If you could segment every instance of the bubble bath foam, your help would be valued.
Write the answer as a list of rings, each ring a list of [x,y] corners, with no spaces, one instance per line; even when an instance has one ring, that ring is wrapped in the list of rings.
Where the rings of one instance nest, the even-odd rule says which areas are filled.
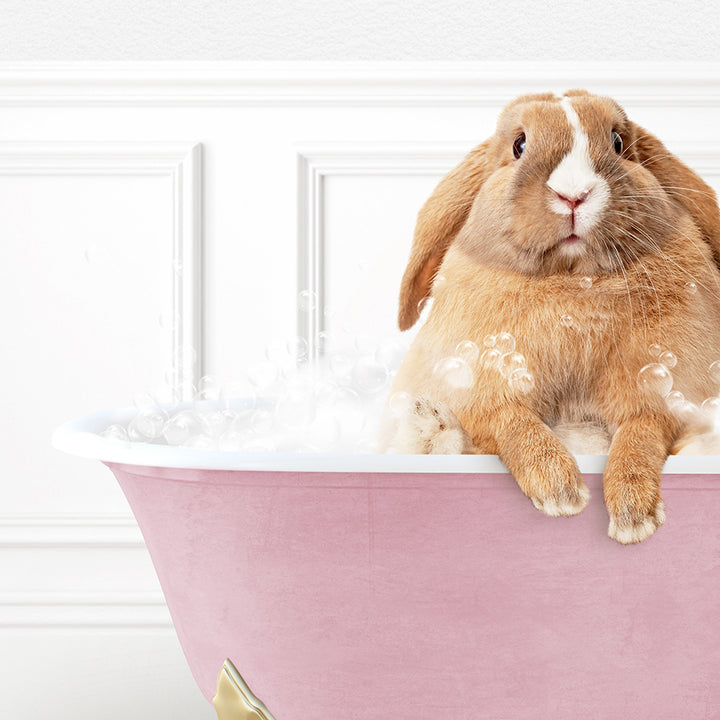
[[[131,416],[120,411],[100,414],[64,425],[54,436],[56,448],[105,462],[120,483],[144,536],[190,668],[205,697],[214,700],[219,717],[261,720],[395,719],[408,720],[501,718],[505,720],[641,717],[646,718],[714,718],[720,707],[718,605],[720,582],[720,458],[716,456],[674,456],[667,461],[662,484],[668,519],[655,535],[639,545],[622,546],[608,538],[601,480],[605,456],[581,456],[577,459],[593,496],[587,510],[573,518],[548,518],[534,509],[497,457],[227,452],[114,441],[99,434],[113,422],[127,422]]]

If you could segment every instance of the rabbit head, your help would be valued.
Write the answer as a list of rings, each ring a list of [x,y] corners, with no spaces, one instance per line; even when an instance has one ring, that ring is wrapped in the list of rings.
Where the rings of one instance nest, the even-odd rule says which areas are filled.
[[[720,258],[720,217],[713,190],[674,156],[656,138],[630,120],[622,108],[610,98],[595,96],[583,91],[571,91],[561,98],[549,94],[522,96],[505,107],[499,118],[495,134],[475,149],[442,180],[419,214],[410,258],[401,286],[398,321],[401,329],[410,328],[418,318],[418,304],[428,293],[433,279],[450,244],[454,241],[471,257],[481,263],[536,275],[570,271],[585,274],[614,271],[643,253],[660,247],[676,226],[680,213],[689,213],[711,247],[716,261]]]

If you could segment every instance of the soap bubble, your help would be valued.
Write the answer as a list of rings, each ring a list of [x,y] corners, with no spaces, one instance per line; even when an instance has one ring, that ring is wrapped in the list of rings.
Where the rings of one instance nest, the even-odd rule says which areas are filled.
[[[479,357],[480,352],[478,347],[473,341],[461,341],[456,347],[455,352],[456,355],[470,365],[472,365],[476,363]]]
[[[240,451],[245,443],[248,441],[248,435],[249,434],[232,429],[228,429],[218,440],[218,449],[225,451]]]
[[[130,442],[147,442],[148,438],[147,436],[143,434],[137,426],[136,419],[137,418],[133,418],[128,425],[127,429]]]
[[[701,410],[707,421],[711,423],[714,431],[720,431],[720,397],[713,397],[705,399],[701,406]]]
[[[213,438],[218,438],[228,430],[237,416],[231,412],[214,409],[216,410],[207,411],[199,414],[199,418],[204,434]]]
[[[648,348],[649,355],[652,357],[658,357],[662,352],[662,348],[659,344],[651,344]]]
[[[685,283],[684,288],[687,293],[691,295],[692,295],[696,294],[697,290],[697,286],[695,282],[690,281]]]
[[[163,428],[162,433],[169,445],[182,445],[188,438],[197,434],[201,431],[201,425],[197,415],[193,412],[185,410],[177,413],[167,420]]]
[[[670,370],[674,368],[677,364],[678,360],[674,353],[666,351],[661,353],[658,359],[658,362],[663,365]]]
[[[198,411],[206,411],[211,410],[217,407],[219,403],[219,398],[221,389],[218,380],[213,376],[208,375],[200,379],[197,390],[193,397],[193,406]]]
[[[515,370],[524,369],[526,366],[526,359],[520,352],[511,352],[502,356],[499,363],[499,369],[504,376],[509,378]]]
[[[316,338],[316,345],[317,351],[319,355],[323,355],[327,354],[332,338],[331,334],[327,331],[324,330],[317,333]]]
[[[117,424],[111,424],[101,433],[103,437],[109,440],[117,442],[129,442],[129,437],[127,429],[121,425]]]
[[[484,337],[483,342],[484,346],[490,348],[495,346],[497,342],[497,335],[489,334]]]
[[[716,383],[720,384],[720,360],[715,360],[709,367],[709,374],[712,381]]]
[[[309,312],[313,311],[317,308],[318,298],[316,292],[309,290],[302,290],[298,296],[298,303],[299,309],[303,312]]]
[[[569,328],[573,326],[574,322],[574,318],[569,314],[566,313],[561,316],[560,321],[562,325]]]
[[[681,423],[696,423],[701,412],[700,407],[696,404],[686,400],[684,402],[673,409],[673,413]]]
[[[422,315],[430,310],[432,306],[433,302],[433,298],[430,296],[424,296],[418,303],[417,308],[418,314],[422,316]]]
[[[308,358],[309,346],[307,340],[301,336],[296,336],[287,341],[286,346],[289,357],[298,361],[302,361]]]
[[[480,359],[483,365],[488,368],[498,368],[500,360],[502,356],[501,351],[495,346],[484,351],[481,356]]]
[[[218,378],[212,375],[204,375],[198,382],[198,392],[209,398],[217,399],[219,395],[221,387]]]
[[[585,276],[581,278],[580,282],[580,286],[581,288],[586,290],[591,288],[593,284],[593,280],[590,276]]]
[[[163,428],[168,418],[166,412],[158,406],[148,406],[139,410],[133,422],[137,431],[146,439],[153,439],[157,438],[162,434]]]
[[[446,285],[447,281],[446,277],[443,275],[436,275],[433,281],[433,289],[438,290],[442,288]]]
[[[638,381],[640,388],[649,393],[658,394],[665,398],[671,390],[673,383],[673,379],[671,374],[665,366],[659,363],[652,363],[643,367],[638,374]]]
[[[451,356],[442,359],[436,364],[433,370],[433,375],[434,379],[447,385],[453,388],[466,388],[471,386],[473,382],[473,374],[471,368],[462,358]]]
[[[367,394],[373,394],[382,390],[385,386],[389,377],[388,371],[386,367],[376,362],[374,358],[370,357],[365,357],[359,359],[352,369],[352,375],[353,385],[361,392]]]
[[[509,378],[509,384],[512,389],[522,393],[529,393],[535,388],[535,381],[533,375],[528,372],[527,368],[520,368],[513,371]]]
[[[500,353],[502,355],[513,352],[516,346],[515,339],[509,332],[502,332],[496,336],[496,342],[495,346]]]
[[[715,397],[706,398],[701,405],[701,409],[705,415],[713,419],[720,415],[720,397],[715,396]]]
[[[670,410],[674,411],[682,407],[686,400],[684,394],[679,391],[675,390],[668,393],[666,397],[666,402]]]

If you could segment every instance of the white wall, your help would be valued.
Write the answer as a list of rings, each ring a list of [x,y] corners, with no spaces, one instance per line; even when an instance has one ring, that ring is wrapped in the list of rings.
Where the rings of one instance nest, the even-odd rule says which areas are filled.
[[[413,60],[492,61],[503,60],[586,62],[694,60],[709,61],[718,60],[717,28],[720,24],[720,10],[714,0],[650,0],[643,2],[612,0],[579,3],[574,0],[487,2],[468,0],[420,0],[413,2],[366,0],[184,0],[177,2],[159,0],[3,0],[0,28],[0,60],[251,60]]]
[[[130,512],[110,473],[98,463],[63,456],[48,447],[51,429],[66,419],[107,406],[130,403],[134,393],[157,384],[186,341],[197,345],[205,372],[228,376],[261,357],[267,343],[303,330],[297,292],[313,283],[341,313],[322,318],[333,330],[346,321],[352,333],[380,335],[393,331],[397,285],[409,247],[416,211],[440,175],[470,147],[490,133],[500,106],[519,92],[584,86],[616,96],[634,119],[653,130],[720,190],[720,149],[713,129],[720,124],[720,65],[557,65],[269,66],[228,64],[80,65],[0,65],[0,307],[4,308],[0,348],[3,408],[0,431],[4,464],[0,485],[0,717],[23,719],[209,718],[215,715],[193,684],[173,634],[153,570]]]

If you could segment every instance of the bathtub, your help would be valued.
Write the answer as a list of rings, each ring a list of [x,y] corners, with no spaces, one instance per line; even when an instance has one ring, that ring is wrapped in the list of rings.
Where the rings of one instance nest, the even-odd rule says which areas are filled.
[[[53,437],[58,449],[105,462],[120,483],[145,538],[188,664],[205,698],[215,701],[219,717],[286,720],[437,720],[576,720],[626,717],[711,719],[720,715],[720,457],[676,455],[666,462],[663,486],[668,522],[640,545],[622,546],[607,537],[608,518],[602,499],[603,455],[577,458],[592,494],[590,507],[573,518],[549,518],[536,511],[495,456],[423,456],[300,454],[244,454],[113,443],[96,434],[110,423],[129,419],[120,411],[94,415],[65,425]]]

